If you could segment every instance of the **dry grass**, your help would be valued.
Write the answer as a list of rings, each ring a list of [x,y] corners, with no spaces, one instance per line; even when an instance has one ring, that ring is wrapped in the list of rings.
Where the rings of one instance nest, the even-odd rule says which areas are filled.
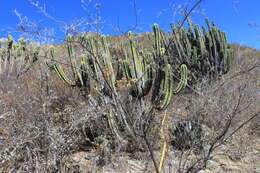
[[[41,173],[48,172],[127,172],[155,172],[150,155],[142,138],[131,139],[123,127],[118,132],[124,135],[123,143],[117,139],[109,126],[106,116],[106,107],[103,105],[95,107],[90,105],[88,99],[82,96],[76,88],[69,88],[57,78],[55,74],[47,69],[44,62],[48,56],[43,53],[35,65],[27,72],[17,79],[9,75],[7,80],[4,74],[1,74],[0,102],[0,172],[4,173],[11,172],[37,172]],[[195,87],[197,94],[187,91],[177,95],[168,110],[168,117],[165,126],[168,142],[163,170],[167,172],[186,172],[194,163],[202,158],[206,158],[206,154],[218,135],[222,133],[231,117],[232,121],[226,134],[217,143],[224,142],[211,153],[205,169],[199,172],[256,172],[260,170],[258,165],[260,152],[259,143],[260,132],[259,125],[260,120],[259,109],[260,92],[259,87],[259,67],[260,51],[234,45],[236,52],[236,61],[231,71],[216,82],[209,84],[206,80]],[[172,127],[178,120],[195,120],[204,125],[207,135],[202,139],[204,147],[200,153],[196,153],[192,148],[188,150],[175,150],[170,144]],[[162,141],[159,135],[160,125],[163,114],[155,111],[155,117],[151,125],[151,129],[147,137],[153,150],[155,159],[159,165]],[[141,109],[136,100],[127,100],[126,91],[121,90],[122,101],[132,114]],[[226,138],[244,122],[250,118],[254,113],[259,113],[254,120],[248,123],[229,138]],[[189,171],[191,172],[203,166],[204,162],[200,161]],[[59,49],[58,55],[64,57],[64,53]]]

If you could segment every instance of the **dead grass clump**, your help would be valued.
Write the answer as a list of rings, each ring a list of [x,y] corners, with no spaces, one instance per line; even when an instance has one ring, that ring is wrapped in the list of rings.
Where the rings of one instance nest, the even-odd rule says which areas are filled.
[[[128,170],[127,166],[143,171],[154,170],[154,165],[158,166],[161,158],[162,148],[165,142],[167,144],[164,163],[161,169],[170,172],[197,172],[204,169],[227,171],[238,169],[228,167],[224,162],[229,161],[233,164],[238,163],[246,166],[245,170],[253,170],[255,159],[259,134],[259,114],[258,110],[259,90],[259,60],[253,57],[258,56],[258,52],[251,53],[246,48],[246,52],[237,52],[236,55],[238,59],[229,73],[223,76],[219,80],[209,83],[206,79],[193,87],[196,92],[186,91],[176,96],[167,111],[167,118],[164,126],[165,130],[161,135],[163,113],[153,110],[148,97],[143,102],[130,97],[127,89],[118,90],[119,95],[116,100],[106,95],[94,95],[82,96],[81,91],[66,86],[52,72],[48,71],[44,63],[46,56],[42,56],[29,70],[18,78],[6,78],[1,74],[0,101],[0,172],[70,172],[87,169],[93,172],[111,170],[118,172],[118,170]],[[174,135],[176,144],[182,144],[188,140],[182,138],[182,142],[178,141],[178,135],[171,134],[176,126],[180,121],[189,122],[194,122],[200,125],[201,129],[206,134],[200,136],[198,142],[188,134],[195,131],[187,131],[186,136],[189,140],[188,147],[173,148],[170,144]],[[83,162],[93,165],[82,169]],[[81,157],[77,159],[71,159],[72,156]],[[166,141],[161,137],[166,135]],[[201,145],[198,150],[197,143]],[[251,167],[248,160],[252,161]],[[178,133],[182,132],[181,127]]]

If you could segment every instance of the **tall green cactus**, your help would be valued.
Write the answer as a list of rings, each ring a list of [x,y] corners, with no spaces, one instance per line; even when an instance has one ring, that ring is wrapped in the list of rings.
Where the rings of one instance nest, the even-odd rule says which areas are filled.
[[[163,69],[159,68],[155,81],[155,83],[152,98],[152,102],[158,110],[162,110],[166,108],[169,104],[172,98],[173,94],[173,79],[171,75],[172,69],[171,65],[169,64],[167,64]]]
[[[175,89],[173,89],[173,93],[175,94],[179,93],[182,89],[186,87],[188,79],[188,69],[186,65],[184,64],[183,63],[180,67],[180,75],[181,73],[179,81]]]
[[[69,79],[61,67],[61,66],[57,61],[55,54],[55,50],[54,46],[51,46],[50,48],[50,52],[53,63],[54,64],[51,64],[46,61],[46,65],[51,69],[55,71],[59,78],[67,84],[67,85],[72,86],[76,86],[76,82],[74,83]]]
[[[51,47],[52,64],[46,62],[49,68],[53,69],[61,80],[65,82],[68,86],[77,87],[84,91],[89,91],[91,87],[93,87],[99,94],[102,92],[108,94],[109,96],[116,95],[116,76],[112,64],[112,60],[107,44],[105,37],[99,35],[95,37],[85,38],[83,39],[88,39],[87,41],[89,48],[90,46],[90,51],[84,53],[79,56],[81,61],[80,63],[80,67],[77,67],[77,57],[74,51],[73,44],[75,42],[71,35],[68,35],[66,40],[67,50],[69,58],[70,66],[73,73],[73,80],[70,80],[62,69],[60,64],[58,63],[54,53],[54,47]],[[90,83],[92,83],[95,85],[91,86],[90,87]]]
[[[131,89],[131,95],[134,97],[141,98],[148,94],[151,89],[152,85],[153,72],[151,66],[148,62],[148,60],[149,56],[139,53],[136,49],[133,40],[130,38],[130,55],[132,60],[132,64],[130,67],[130,63],[127,60],[123,61],[123,65],[126,78],[129,81]],[[132,37],[131,36],[131,32],[129,32],[129,37]]]
[[[154,60],[158,65],[162,65],[168,62],[167,61],[167,60],[164,55],[165,55],[166,51],[165,47],[166,45],[166,40],[162,32],[162,31],[159,30],[158,24],[154,24],[153,26],[154,38]]]
[[[31,43],[27,45],[27,40],[23,39],[19,39],[17,43],[10,34],[9,36],[8,34],[8,38],[4,41],[1,40],[0,57],[0,73],[4,73],[5,71],[6,75],[8,75],[7,73],[13,74],[11,75],[16,75],[17,79],[19,77],[21,73],[28,71],[29,69],[38,58],[38,57],[40,50],[40,46],[36,44]]]
[[[6,41],[6,47],[7,49],[11,50],[14,42],[13,39],[12,35],[8,35],[8,37]]]
[[[0,48],[4,47],[3,46],[3,39],[0,39]]]
[[[181,74],[180,79],[176,87],[174,89],[173,70],[172,66],[168,63],[167,54],[164,49],[165,44],[165,40],[162,40],[162,34],[159,30],[158,24],[154,24],[154,33],[155,47],[155,51],[154,55],[157,56],[154,58],[158,60],[155,62],[159,65],[156,71],[156,75],[153,93],[152,97],[152,101],[155,106],[158,110],[162,110],[166,108],[169,105],[173,95],[178,93],[187,85],[188,75],[188,70],[186,65],[184,64],[183,63],[180,67],[180,72]]]
[[[193,80],[197,81],[199,79],[205,77],[214,78],[228,71],[230,67],[233,57],[232,51],[228,46],[225,33],[219,30],[214,23],[210,24],[210,23],[206,18],[207,29],[204,27],[202,27],[202,33],[199,25],[193,25],[188,18],[188,30],[187,30],[181,26],[177,27],[175,25],[171,25],[173,30],[173,35],[172,39],[173,44],[171,46],[172,53],[171,57],[176,57],[176,61],[173,60],[171,61],[173,65],[179,65],[185,63],[191,71],[193,76]]]
[[[187,66],[184,64],[181,65],[180,69],[181,77],[176,87],[174,89],[174,83],[172,73],[173,70],[171,65],[169,64],[167,64],[163,67],[165,68],[160,68],[157,74],[157,76],[155,80],[154,91],[152,97],[152,101],[155,106],[158,110],[162,110],[166,108],[170,103],[172,99],[173,95],[179,93],[182,89],[186,87],[187,83],[187,79],[188,73]]]
[[[58,77],[63,81],[69,86],[74,87],[76,86],[82,90],[87,91],[85,90],[89,91],[90,87],[90,79],[88,74],[89,68],[89,64],[86,55],[81,55],[81,61],[79,69],[76,65],[76,59],[74,51],[72,41],[73,43],[72,37],[69,35],[68,34],[67,41],[67,49],[70,61],[70,66],[73,73],[73,80],[69,79],[69,78],[64,71],[58,61],[55,54],[55,49],[52,45],[50,48],[50,52],[52,60],[52,64],[46,62],[47,66],[55,71]]]
[[[108,44],[104,35],[103,37],[102,35],[101,40],[101,44],[103,48],[103,56],[101,56],[103,60],[103,62],[105,69],[105,76],[110,88],[114,94],[118,93],[116,91],[116,75],[113,68],[112,63],[112,57],[108,48]]]
[[[103,92],[103,94],[110,95],[108,96],[112,97],[112,95],[117,95],[116,84],[116,74],[113,67],[112,56],[108,47],[108,44],[105,36],[99,35],[98,35],[94,37],[93,36],[88,38],[87,43],[89,44],[87,44],[90,48],[90,53],[89,55],[91,63],[91,67],[93,76],[93,78],[96,82],[95,89],[99,92]]]

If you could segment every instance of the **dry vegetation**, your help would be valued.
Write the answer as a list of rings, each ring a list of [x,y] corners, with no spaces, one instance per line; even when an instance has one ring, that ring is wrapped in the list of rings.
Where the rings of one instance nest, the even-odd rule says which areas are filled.
[[[193,90],[187,89],[175,96],[171,104],[167,109],[165,123],[160,125],[165,112],[153,112],[153,118],[149,125],[149,132],[145,138],[141,137],[132,138],[124,128],[118,130],[122,140],[114,136],[118,135],[110,130],[106,104],[100,99],[100,105],[95,105],[92,99],[84,97],[77,88],[70,88],[60,81],[55,73],[47,68],[45,62],[50,56],[48,48],[42,47],[39,54],[39,58],[32,66],[17,77],[18,72],[5,70],[0,73],[0,172],[4,173],[29,172],[47,173],[108,172],[155,172],[155,165],[159,166],[163,145],[166,144],[166,149],[164,163],[161,169],[165,172],[198,172],[203,173],[232,172],[243,173],[248,172],[255,173],[260,172],[259,164],[260,160],[260,118],[259,114],[260,90],[259,78],[260,51],[237,45],[231,45],[235,52],[235,60],[230,71],[214,82],[208,82],[206,78],[201,82],[193,86]],[[203,132],[201,138],[195,142],[191,139],[184,138],[180,143],[173,142],[175,137],[173,134],[179,121],[193,122],[199,126]],[[141,105],[138,100],[128,98],[127,90],[122,88],[120,98],[130,114],[137,116],[136,112],[149,109],[149,103],[145,106]],[[63,50],[62,45],[58,45],[57,56],[67,58]],[[115,54],[121,55],[119,50],[114,50]],[[162,126],[164,130],[161,135]]]

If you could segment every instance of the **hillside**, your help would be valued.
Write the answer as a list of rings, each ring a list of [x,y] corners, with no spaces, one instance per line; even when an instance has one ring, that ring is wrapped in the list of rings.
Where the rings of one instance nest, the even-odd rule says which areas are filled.
[[[260,133],[259,101],[260,51],[235,44],[228,44],[221,31],[216,31],[216,38],[210,35],[211,27],[207,33],[197,36],[184,32],[171,36],[154,29],[154,33],[121,35],[122,36],[103,36],[92,34],[79,35],[74,37],[70,36],[61,45],[38,45],[32,41],[29,43],[22,39],[18,42],[13,41],[11,37],[1,44],[0,55],[0,173],[19,172],[77,173],[98,172],[155,172],[159,170],[166,172],[192,172],[207,173],[228,172],[233,173],[260,172]],[[170,45],[171,39],[176,44]]]

